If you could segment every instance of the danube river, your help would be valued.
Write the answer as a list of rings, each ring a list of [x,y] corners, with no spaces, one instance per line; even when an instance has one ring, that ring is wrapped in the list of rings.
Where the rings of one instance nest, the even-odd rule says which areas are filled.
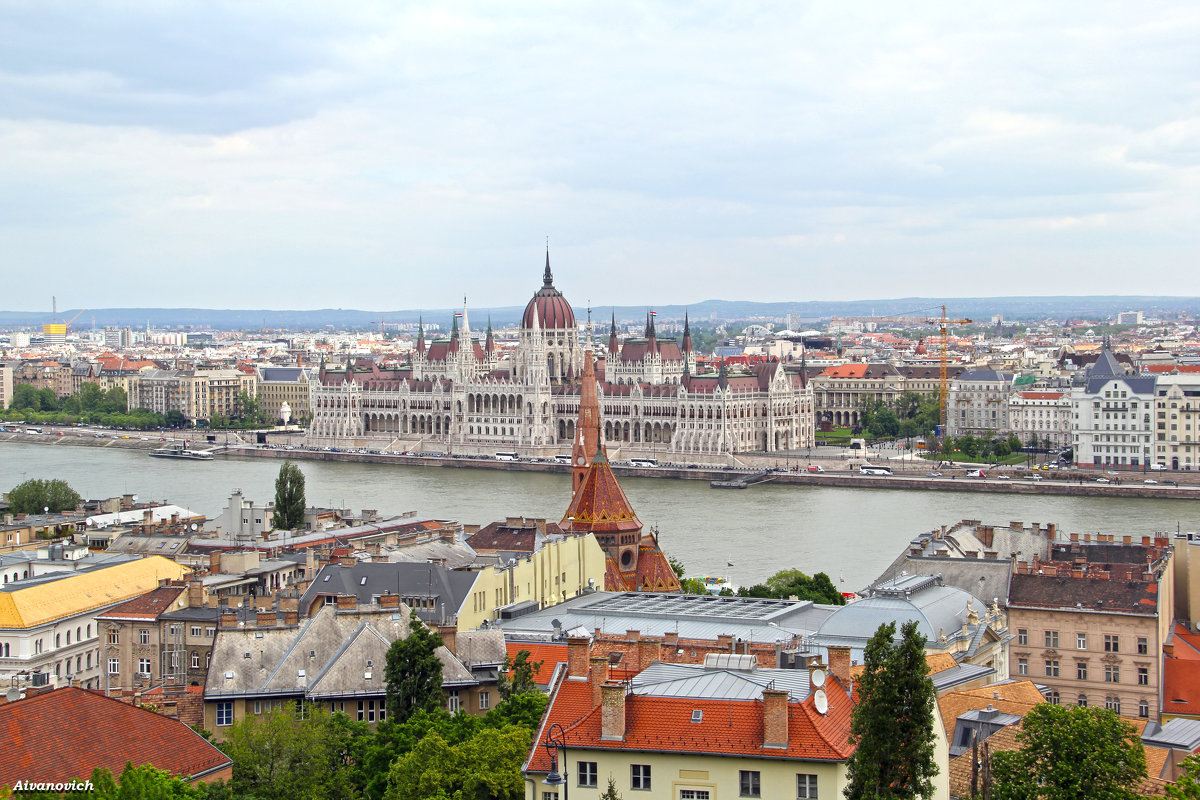
[[[1013,520],[1057,524],[1062,531],[1141,536],[1159,531],[1200,530],[1200,507],[1195,500],[1124,499],[762,485],[739,491],[711,490],[704,481],[622,478],[623,487],[644,525],[657,527],[662,548],[685,564],[692,575],[729,575],[736,584],[755,583],[783,568],[794,567],[808,573],[825,571],[846,590],[858,590],[880,574],[916,534],[969,517],[1002,526]],[[439,518],[481,524],[517,515],[560,520],[570,500],[569,475],[301,460],[310,504],[358,509],[369,508],[391,515],[413,510],[419,518]],[[165,500],[215,518],[233,490],[241,489],[250,500],[270,502],[280,461],[219,456],[211,462],[152,459],[142,450],[60,445],[53,446],[10,443],[0,444],[0,488],[6,490],[27,478],[64,478],[85,497],[96,498],[131,493],[144,500]]]

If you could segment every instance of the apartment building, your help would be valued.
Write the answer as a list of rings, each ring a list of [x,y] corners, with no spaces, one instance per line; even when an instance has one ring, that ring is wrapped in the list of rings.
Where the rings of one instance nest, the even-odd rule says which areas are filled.
[[[1048,687],[1047,698],[1050,702],[1083,706],[1103,706],[1126,716],[1158,721],[1160,713],[1161,659],[1172,624],[1174,596],[1173,550],[1166,538],[1143,537],[1140,543],[1101,534],[1095,536],[1072,534],[1070,542],[1052,544],[1049,560],[1019,561],[1010,580],[1008,622],[1016,637],[1010,646],[1010,675],[1016,679],[1028,678]]]
[[[1151,463],[1155,427],[1152,421],[1156,405],[1156,377],[1129,376],[1106,347],[1079,386],[1072,387],[1074,460],[1079,465],[1139,467]]]
[[[1157,376],[1154,415],[1154,461],[1173,470],[1187,470],[1200,469],[1200,374],[1192,373]]]
[[[311,418],[310,393],[310,371],[302,367],[275,367],[259,366],[256,373],[256,395],[259,405],[268,421],[282,420],[281,408],[285,405],[290,409],[290,420],[295,421]]]
[[[949,436],[980,436],[986,433],[1006,433],[1009,429],[1008,408],[1013,379],[1012,374],[989,369],[974,369],[963,372],[952,381],[949,388],[947,411],[947,427]]]
[[[1008,401],[1008,429],[1019,437],[1023,444],[1031,444],[1036,440],[1039,446],[1047,445],[1056,448],[1071,447],[1073,408],[1070,395],[1067,391],[1020,391],[1013,394]]]

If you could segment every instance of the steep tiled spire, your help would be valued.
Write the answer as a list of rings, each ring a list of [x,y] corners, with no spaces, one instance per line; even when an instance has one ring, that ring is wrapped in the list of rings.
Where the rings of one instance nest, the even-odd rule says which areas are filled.
[[[489,353],[494,352],[495,347],[494,342],[492,323],[489,314],[485,343],[485,352]]]
[[[578,491],[594,455],[604,449],[600,435],[600,416],[596,378],[592,350],[585,351],[580,393],[580,407],[576,440],[573,445],[572,458],[572,492]]]
[[[426,344],[423,331],[423,317],[419,317],[418,330],[418,335],[416,345],[416,350],[418,354],[424,355],[426,351]]]
[[[547,244],[545,265],[543,278],[544,284],[543,288],[553,288],[553,278],[550,265],[550,261],[548,248],[548,244]]]
[[[608,348],[608,352],[614,354],[618,353],[619,348],[618,344],[617,333],[615,325],[615,309],[612,315]]]
[[[685,310],[685,324],[682,341],[682,352],[687,354],[692,352],[692,347],[688,312]]]

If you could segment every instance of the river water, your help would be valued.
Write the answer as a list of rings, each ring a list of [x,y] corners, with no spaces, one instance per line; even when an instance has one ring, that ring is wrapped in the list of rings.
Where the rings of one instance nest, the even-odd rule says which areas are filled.
[[[623,477],[622,485],[643,524],[657,527],[662,548],[686,565],[689,575],[728,575],[737,585],[758,582],[781,569],[795,567],[806,573],[825,572],[846,591],[859,589],[879,575],[918,533],[968,518],[1002,526],[1013,520],[1057,524],[1062,531],[1141,536],[1161,531],[1200,529],[1200,507],[1195,500],[1123,499],[763,485],[739,491],[711,490],[705,481]],[[518,515],[560,520],[570,500],[570,476],[557,474],[300,460],[310,504],[358,509],[371,508],[390,515],[414,510],[418,518],[440,518],[480,524]],[[131,493],[144,500],[166,500],[214,518],[237,488],[259,503],[272,500],[280,461],[219,456],[211,462],[153,459],[141,450],[60,445],[48,445],[0,443],[0,489],[6,490],[27,478],[63,478],[84,497],[99,498]]]

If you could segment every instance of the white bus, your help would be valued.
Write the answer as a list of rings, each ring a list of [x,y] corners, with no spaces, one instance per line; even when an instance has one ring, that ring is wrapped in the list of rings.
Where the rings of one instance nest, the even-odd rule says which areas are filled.
[[[568,464],[568,465],[572,463],[572,459],[571,455],[558,454],[554,456],[553,461],[560,464]]]
[[[659,465],[656,459],[648,458],[629,458],[629,465],[632,467],[658,467]]]
[[[872,465],[868,464],[864,464],[859,467],[860,474],[867,475],[881,475],[888,476],[893,474],[892,468],[887,466]]]
[[[496,452],[494,456],[497,461],[507,461],[511,462],[520,460],[517,452]]]

